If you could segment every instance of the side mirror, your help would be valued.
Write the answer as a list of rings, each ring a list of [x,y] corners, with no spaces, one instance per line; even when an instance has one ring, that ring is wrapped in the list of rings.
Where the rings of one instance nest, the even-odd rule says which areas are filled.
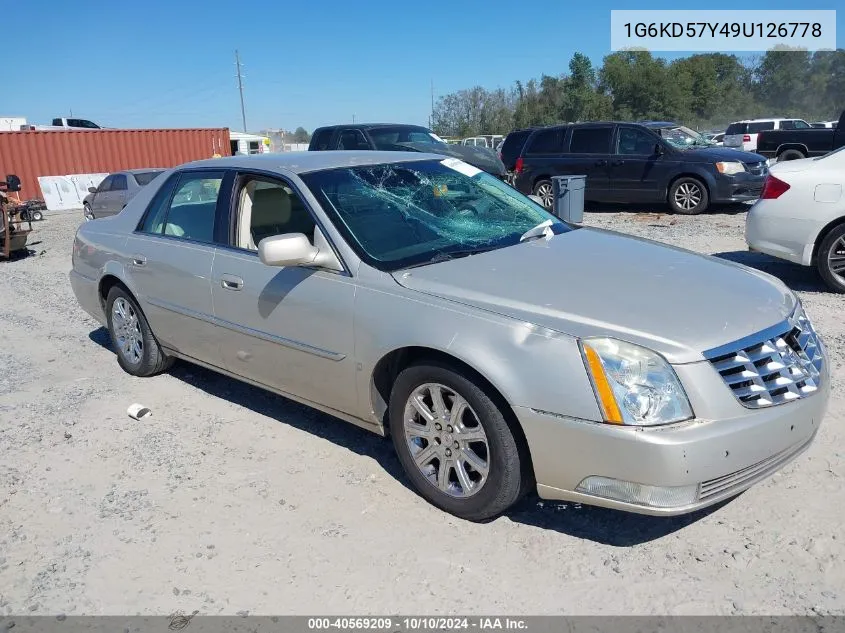
[[[261,240],[258,245],[258,253],[260,261],[266,265],[275,267],[296,266],[313,266],[333,270],[341,271],[343,268],[318,226],[314,234],[315,247],[303,233],[291,233],[267,237]]]
[[[97,193],[97,188],[92,186],[88,188],[88,192],[93,194]]]
[[[16,192],[21,190],[21,182],[19,176],[12,174],[6,175],[6,190],[10,192]]]

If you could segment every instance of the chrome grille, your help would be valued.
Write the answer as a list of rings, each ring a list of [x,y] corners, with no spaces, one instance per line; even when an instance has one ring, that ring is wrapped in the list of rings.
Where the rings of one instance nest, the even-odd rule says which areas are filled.
[[[765,175],[767,172],[767,167],[766,162],[762,161],[761,162],[751,163],[746,163],[746,168],[748,172],[754,175]]]
[[[705,354],[742,405],[749,408],[761,408],[781,404],[807,396],[818,390],[824,358],[824,353],[819,339],[799,304],[794,314],[781,326],[763,332],[758,340],[742,345],[734,351],[724,352],[722,348]]]

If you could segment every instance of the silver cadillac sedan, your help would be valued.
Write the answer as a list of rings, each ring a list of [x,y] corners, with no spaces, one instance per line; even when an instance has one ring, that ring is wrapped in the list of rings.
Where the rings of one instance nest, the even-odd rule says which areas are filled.
[[[364,151],[318,152],[211,159],[172,169],[140,192],[119,215],[82,224],[75,238],[70,280],[80,305],[109,329],[120,367],[134,376],[152,376],[180,358],[284,395],[392,439],[401,464],[418,493],[438,507],[468,520],[484,520],[503,512],[533,486],[540,496],[656,515],[684,514],[734,496],[783,466],[811,445],[825,412],[830,390],[825,349],[793,292],[771,276],[735,264],[611,232],[565,224],[501,181],[459,160],[435,155]]]

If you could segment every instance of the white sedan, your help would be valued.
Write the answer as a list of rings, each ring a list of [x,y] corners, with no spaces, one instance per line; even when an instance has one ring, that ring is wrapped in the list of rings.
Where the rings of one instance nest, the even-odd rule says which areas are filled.
[[[845,190],[845,147],[823,156],[777,163],[772,166],[759,200],[752,207],[747,215],[745,237],[750,249],[806,266],[816,266],[827,285],[834,291],[845,293]]]

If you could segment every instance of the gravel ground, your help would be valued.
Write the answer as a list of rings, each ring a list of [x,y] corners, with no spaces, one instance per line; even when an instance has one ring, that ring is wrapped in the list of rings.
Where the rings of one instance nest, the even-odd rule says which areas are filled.
[[[104,330],[78,308],[67,280],[72,237],[81,213],[48,217],[30,238],[33,256],[0,265],[0,598],[0,614],[166,614],[178,611],[208,614],[360,613],[683,614],[804,614],[845,612],[844,447],[845,397],[839,387],[845,375],[845,298],[825,292],[815,272],[744,251],[744,209],[696,217],[637,212],[588,212],[586,223],[655,239],[755,266],[777,275],[797,290],[829,347],[835,389],[827,417],[812,448],[784,470],[725,505],[689,517],[662,519],[527,499],[514,512],[485,525],[466,523],[434,509],[407,488],[388,441],[273,395],[186,364],[177,364],[168,374],[149,379],[133,379],[118,368]],[[135,401],[151,407],[153,415],[137,423],[125,415],[127,406]]]

